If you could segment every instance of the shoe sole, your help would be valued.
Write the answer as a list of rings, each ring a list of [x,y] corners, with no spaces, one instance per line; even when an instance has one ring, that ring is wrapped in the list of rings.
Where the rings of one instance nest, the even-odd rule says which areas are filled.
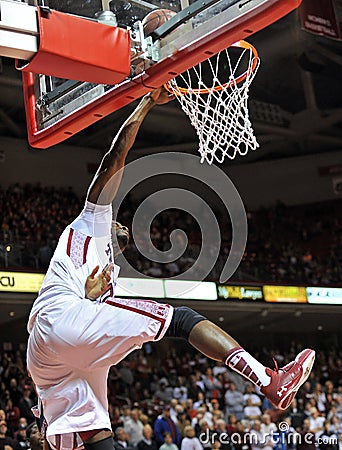
[[[286,410],[289,406],[299,389],[308,378],[312,369],[315,359],[315,352],[310,350],[308,355],[302,364],[303,373],[298,383],[284,398],[277,406],[280,410]],[[308,351],[305,350],[299,354],[294,360],[298,362],[299,357],[302,353]]]

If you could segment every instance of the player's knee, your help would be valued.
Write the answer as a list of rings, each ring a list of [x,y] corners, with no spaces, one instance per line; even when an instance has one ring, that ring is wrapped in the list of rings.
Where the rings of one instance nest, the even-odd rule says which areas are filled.
[[[176,307],[174,310],[173,316],[169,327],[167,331],[166,336],[173,337],[180,337],[188,340],[191,331],[196,324],[202,321],[208,319],[190,308],[185,306],[180,307]]]

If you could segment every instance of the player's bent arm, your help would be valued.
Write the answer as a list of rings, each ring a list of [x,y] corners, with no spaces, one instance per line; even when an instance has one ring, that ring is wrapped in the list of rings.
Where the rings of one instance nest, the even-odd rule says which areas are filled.
[[[139,104],[129,118],[124,123],[117,134],[112,143],[110,149],[103,158],[88,191],[87,200],[93,203],[105,205],[112,203],[120,184],[123,172],[119,169],[123,169],[126,157],[129,151],[133,145],[140,127],[144,119],[152,107],[157,104],[163,104],[168,102],[174,98],[163,88],[159,88],[145,95]]]

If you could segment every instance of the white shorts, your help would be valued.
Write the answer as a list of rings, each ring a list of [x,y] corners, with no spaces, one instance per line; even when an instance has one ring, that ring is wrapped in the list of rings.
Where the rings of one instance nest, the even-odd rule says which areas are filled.
[[[171,321],[173,309],[170,305],[157,303],[153,301],[110,298],[107,303],[95,303],[88,300],[70,296],[56,303],[55,309],[53,304],[41,310],[37,316],[28,343],[27,362],[28,368],[37,387],[37,392],[43,404],[45,418],[48,424],[47,438],[66,433],[106,428],[112,429],[108,413],[107,390],[107,377],[110,366],[116,364],[132,351],[139,348],[146,342],[162,339]],[[56,439],[49,439],[52,443]]]

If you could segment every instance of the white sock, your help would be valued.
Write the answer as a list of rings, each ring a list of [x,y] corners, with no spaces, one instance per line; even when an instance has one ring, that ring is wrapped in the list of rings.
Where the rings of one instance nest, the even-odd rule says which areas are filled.
[[[271,381],[271,377],[266,373],[266,368],[260,363],[251,355],[242,348],[241,347],[237,347],[230,350],[227,357],[226,361],[226,365],[243,376],[254,384],[260,387],[269,385]]]

